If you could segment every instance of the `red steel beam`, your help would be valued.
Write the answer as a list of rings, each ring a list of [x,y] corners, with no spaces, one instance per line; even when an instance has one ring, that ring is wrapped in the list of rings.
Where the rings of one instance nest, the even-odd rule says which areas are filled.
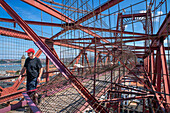
[[[161,43],[160,48],[161,60],[162,64],[161,62],[162,66],[162,72],[163,76],[164,84],[165,91],[164,91],[166,95],[165,98],[166,96],[167,103],[170,103],[170,95],[169,97],[170,93],[170,82],[168,70],[167,66],[166,59],[165,51],[163,43]],[[170,106],[169,104],[168,106]]]
[[[38,25],[49,26],[58,27],[62,27],[62,24],[52,23],[44,22],[32,21],[28,21],[24,20],[27,24]],[[5,22],[7,22],[16,23],[14,19],[2,18],[0,18],[0,21]]]
[[[158,47],[156,58],[156,70],[155,68],[156,72],[157,78],[156,90],[159,92],[161,92],[161,71],[162,67],[161,62],[161,56],[159,48]],[[156,77],[155,78],[156,80]]]
[[[79,29],[84,29],[97,31],[106,32],[120,33],[126,34],[135,35],[147,36],[151,36],[150,35],[142,33],[130,32],[126,31],[122,31],[109,29],[101,28],[90,27],[78,26],[78,24],[76,28]],[[96,35],[96,37],[97,37],[97,36]]]
[[[128,100],[137,99],[142,99],[151,97],[155,96],[153,94],[149,94],[145,96],[139,96],[126,98],[117,98],[104,100],[100,100],[100,102],[115,102]]]
[[[119,93],[130,94],[143,95],[147,95],[147,93],[134,92],[126,91],[113,91],[109,90],[108,93],[110,92],[113,93]]]
[[[133,71],[132,73],[131,69],[126,66],[121,60],[117,59],[127,70],[131,71],[132,74],[139,80],[139,82],[143,84],[146,88],[150,89],[150,88],[142,79],[141,81],[141,77],[140,79]],[[103,44],[104,49],[105,47],[107,51],[108,50],[108,52],[112,54],[114,56],[112,52],[107,49]],[[102,44],[101,43],[101,45],[102,45]]]
[[[20,26],[30,37],[34,42],[37,46],[37,47],[41,49],[44,53],[52,62],[58,69],[63,75],[66,79],[70,81],[73,86],[91,106],[96,112],[106,113],[107,112],[105,108],[102,106],[100,104],[90,93],[77,79],[67,67],[54,55],[52,51],[40,38],[24,21],[23,20],[4,0],[0,0],[1,6]]]
[[[73,20],[60,12],[48,5],[44,3],[39,0],[20,0],[22,1],[39,9],[57,18],[63,21],[68,23],[73,22],[75,21]]]
[[[68,23],[73,22],[75,21],[65,15],[61,13],[55,9],[48,5],[44,3],[39,0],[34,1],[36,0],[22,0],[22,1],[27,3],[45,12],[63,21]],[[51,40],[60,35],[68,30],[69,29],[65,29],[55,35],[51,37]],[[90,31],[85,29],[80,29],[89,34],[97,37],[98,35]]]
[[[23,89],[16,91],[6,95],[0,97],[0,104],[4,103],[5,102],[11,101],[22,96],[22,92],[23,92],[27,89]]]
[[[166,17],[162,24],[157,33],[158,39],[163,35],[166,34],[164,35],[169,35],[169,31],[170,25],[169,27],[170,23],[169,25],[170,21],[170,12],[169,12]],[[150,47],[157,47],[157,46],[159,42],[159,40],[154,40],[151,45]],[[165,36],[164,39],[166,38]]]
[[[73,38],[69,39],[57,39],[53,41],[70,41],[83,40],[94,40],[94,38]],[[149,38],[145,36],[124,36],[126,37],[122,37],[122,39],[134,39],[145,38]],[[102,37],[99,39],[116,39],[116,37]],[[152,37],[154,37],[153,35]]]
[[[126,18],[139,17],[143,17],[147,16],[147,13],[139,13],[137,14],[131,14],[121,15],[122,18]]]
[[[147,79],[148,79],[149,83],[150,84],[153,91],[157,100],[158,100],[158,103],[161,108],[162,111],[165,112],[165,108],[160,98],[160,96],[156,91],[155,87],[154,87],[150,78],[149,75],[146,75]],[[145,71],[145,70],[144,69],[144,71]]]
[[[169,35],[169,29],[168,29],[170,21],[170,12],[169,12],[166,17],[162,24],[157,33],[158,36],[160,36],[164,33],[167,33],[167,31]]]
[[[53,41],[68,41],[81,40],[94,40],[94,38],[73,38],[69,39],[57,39]],[[144,36],[124,36],[126,37],[122,37],[122,39],[131,39],[136,38],[134,39],[143,38],[147,38]],[[102,37],[99,39],[116,39],[116,37]]]
[[[62,30],[56,34],[51,37],[50,39],[52,40],[57,37],[66,32],[67,31],[69,30],[66,29],[64,29]]]
[[[26,33],[19,31],[8,28],[0,27],[0,35],[8,36],[18,38],[28,40],[32,40],[30,38]],[[67,47],[76,49],[80,49],[83,50],[84,48],[84,47],[76,45],[71,44],[67,44],[58,42],[54,42],[55,45]],[[44,37],[40,37],[42,40],[49,39],[49,38]],[[94,51],[93,49],[87,49],[87,51],[95,52]],[[37,53],[37,57],[38,56],[41,54]]]
[[[123,1],[124,0],[111,0],[107,2],[98,8],[88,14],[77,21],[76,20],[75,24],[79,24],[89,19],[94,16],[99,14],[104,11],[117,4]]]
[[[124,43],[135,42],[139,41],[150,40],[146,38],[140,38],[142,39],[138,39],[130,40],[123,41],[117,42],[119,41],[112,43],[106,43],[102,45],[113,45],[121,43]],[[72,41],[72,43],[73,43],[73,42]]]
[[[38,57],[42,54],[42,51],[40,49],[36,52],[35,56]]]
[[[0,27],[0,35],[8,36],[18,38],[28,40],[32,40],[30,38],[26,33],[19,31],[8,28]],[[50,38],[40,37],[42,40],[48,39]]]
[[[147,92],[141,89],[137,89],[123,85],[118,84],[114,84],[117,86],[128,89],[133,90],[138,92],[147,93]]]
[[[40,109],[34,104],[36,103],[33,103],[33,102],[26,92],[24,92],[22,93],[26,101],[31,109],[32,112],[35,113],[41,113]]]
[[[79,24],[78,28],[81,28],[86,29],[99,31],[112,32],[127,34],[137,35],[141,35],[148,36],[145,34],[139,33],[129,32],[123,31],[113,30],[101,28],[88,27],[80,26]],[[49,26],[58,27],[63,27],[63,24],[50,23],[46,22],[31,21],[24,21],[28,24],[39,25]],[[0,21],[6,22],[10,22],[15,23],[15,20],[14,19],[0,18]],[[137,38],[144,38],[146,37],[138,36],[140,37],[133,36],[135,37],[130,36],[132,37],[122,37],[122,39],[126,39]],[[61,34],[57,34],[54,36],[52,37],[57,37],[63,33],[67,30],[64,30],[60,32]],[[117,37],[107,37],[103,38],[103,37],[100,39],[114,39]],[[82,38],[79,38],[79,39],[76,40],[87,40],[86,39]],[[61,39],[64,40],[75,40],[77,39]],[[87,38],[88,41],[88,39],[91,40],[89,39],[93,39],[95,38]],[[147,36],[146,38],[148,38]]]
[[[63,14],[58,11],[50,6],[44,3],[39,0],[21,0],[41,10],[59,19],[63,21],[68,23],[75,22],[75,21]],[[96,37],[100,38],[100,36],[95,33],[91,31],[86,29],[80,28],[80,30],[81,30],[95,37]],[[51,39],[52,41],[55,37],[60,35],[68,30],[69,29],[65,29],[55,35],[51,37]],[[110,42],[104,39],[102,39],[102,41],[106,42]],[[70,28],[72,27],[67,27]],[[121,1],[123,0],[119,0]],[[106,7],[105,5],[104,7]],[[79,26],[81,26],[80,24]]]
[[[87,53],[85,53],[85,58],[88,65],[89,70],[91,70],[91,68],[89,60],[87,56]]]

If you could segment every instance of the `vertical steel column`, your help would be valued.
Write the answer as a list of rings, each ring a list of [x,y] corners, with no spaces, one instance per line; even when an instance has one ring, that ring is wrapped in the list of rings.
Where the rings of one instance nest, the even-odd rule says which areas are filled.
[[[111,70],[111,87],[110,88],[112,92],[113,82],[112,84],[113,80],[113,70]]]
[[[89,70],[91,70],[91,68],[89,60],[87,56],[87,53],[85,53],[85,58],[87,62]]]
[[[145,113],[145,99],[143,99],[143,113]]]
[[[150,56],[148,54],[147,59],[147,73],[151,72],[150,71]]]
[[[72,73],[73,71],[74,73],[76,66],[75,64],[78,64],[79,61],[81,57],[81,53],[76,60],[76,61],[73,67]]]
[[[49,70],[49,60],[47,56],[46,57],[46,82],[50,81],[49,80],[49,72],[48,74]]]
[[[169,76],[168,71],[166,60],[165,51],[165,49],[163,43],[163,41],[161,41],[160,44],[160,51],[161,57],[162,67],[162,71],[164,83],[165,92],[166,96],[165,94],[166,100],[167,101],[165,102],[170,103],[170,95],[169,97],[170,91],[170,85],[169,81],[170,83],[169,78],[168,74]],[[168,105],[169,106],[170,108],[170,105]]]
[[[150,59],[150,65],[151,63],[150,68],[150,77],[153,82],[154,74],[154,51],[152,49]]]
[[[82,66],[84,66],[84,62],[85,50],[83,50],[82,59]],[[84,72],[84,67],[82,67],[82,75]]]
[[[144,60],[144,68],[147,72],[147,57],[146,57],[142,60]]]
[[[120,74],[121,69],[119,67],[119,73],[118,84],[120,84],[120,80],[121,78],[120,76],[121,72]],[[120,107],[121,102],[118,102],[118,113],[120,113],[121,110],[120,109],[121,105]],[[122,94],[118,93],[118,97],[121,97],[121,95]],[[121,87],[118,86],[118,90],[121,90]],[[123,76],[124,76],[124,75],[123,74]]]
[[[156,90],[159,92],[161,92],[161,72],[162,68],[161,61],[160,49],[158,47],[156,57],[157,62],[156,67],[157,81],[156,88],[157,86]]]
[[[95,98],[95,91],[96,77],[96,68],[98,57],[96,58],[97,51],[96,48],[96,36],[94,40],[95,44],[95,51],[94,55],[95,53],[94,62],[94,77],[93,90],[93,95]]]

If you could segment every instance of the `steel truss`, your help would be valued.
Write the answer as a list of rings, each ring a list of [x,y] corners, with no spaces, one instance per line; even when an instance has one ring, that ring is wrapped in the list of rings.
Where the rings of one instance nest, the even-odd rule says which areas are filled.
[[[54,94],[58,100],[61,99],[73,108],[63,107],[62,105],[58,105],[54,108],[49,109],[57,112],[56,108],[61,112],[66,109],[71,112],[81,112],[90,108],[97,112],[107,113],[108,112],[117,112],[119,113],[127,110],[139,112],[166,112],[170,111],[170,83],[165,50],[169,50],[169,48],[164,46],[164,41],[169,35],[169,31],[170,13],[167,14],[165,19],[158,31],[157,34],[153,34],[152,15],[151,9],[149,9],[144,13],[125,14],[119,13],[118,14],[116,30],[104,28],[83,26],[81,23],[85,22],[93,17],[98,15],[112,7],[122,2],[124,0],[110,0],[98,8],[90,12],[78,20],[74,20],[45,3],[39,0],[21,0],[24,2],[34,7],[55,17],[64,22],[64,24],[50,23],[46,22],[30,21],[23,20],[4,0],[0,0],[1,7],[14,19],[0,18],[0,21],[18,24],[25,32],[18,31],[10,28],[0,27],[0,35],[33,41],[39,49],[36,54],[38,58],[43,52],[46,56],[46,84],[39,87],[35,92],[48,96],[43,100],[55,101],[55,98],[49,97]],[[12,87],[4,88],[0,87],[1,91],[0,104],[23,96],[29,105],[33,112],[45,112],[46,102],[39,104],[36,103],[31,100],[32,97],[25,92],[25,89],[18,90],[18,88],[24,79],[24,76],[20,82],[18,79]],[[72,48],[80,50],[79,54],[67,65],[62,62],[53,46],[55,45]],[[58,27],[64,28],[61,31],[49,38],[45,37],[39,36],[28,26],[28,24]],[[71,30],[80,30],[94,37],[84,38],[60,39],[54,39]],[[133,21],[140,21],[142,22],[145,33],[141,33],[125,31],[125,27],[129,22],[133,24]],[[50,71],[49,70],[49,60],[54,64],[57,69],[55,72],[59,72],[58,76],[54,77],[54,79],[50,80],[49,75]],[[145,47],[125,45],[125,43],[134,42],[137,41],[145,41]],[[95,31],[102,32],[114,33],[114,37],[102,37]],[[89,51],[94,53],[94,63],[92,66],[88,57]],[[72,103],[70,103],[59,97],[64,94]],[[137,58],[143,58],[143,64],[137,64]],[[134,102],[130,100],[140,100],[136,102],[135,108],[130,104]],[[21,106],[26,101],[20,101],[16,106]],[[4,112],[11,110],[7,107],[0,110]],[[75,67],[81,61],[82,67]],[[10,79],[11,77],[1,78],[0,80]],[[107,96],[107,98],[100,100],[101,96]],[[77,44],[84,44],[88,45],[85,47]],[[134,83],[137,85],[128,85],[128,83]],[[73,69],[67,69],[72,65],[73,65]],[[122,36],[125,34],[131,35],[133,36]],[[135,51],[138,49],[144,49],[141,51]],[[114,42],[110,41],[112,39],[116,40]],[[61,75],[61,80],[57,77]],[[19,76],[15,76],[11,78],[16,78]],[[101,79],[97,79],[97,74],[98,76]],[[101,78],[105,75],[105,79]],[[85,60],[87,64],[85,67]],[[127,101],[130,103],[127,105]],[[77,106],[72,105],[73,103]],[[129,40],[122,40],[127,39]]]

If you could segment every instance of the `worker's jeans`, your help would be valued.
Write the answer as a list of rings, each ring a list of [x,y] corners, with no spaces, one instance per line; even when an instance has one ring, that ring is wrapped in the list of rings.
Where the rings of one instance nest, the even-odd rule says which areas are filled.
[[[34,78],[34,79],[30,81],[28,79],[27,82],[27,86],[26,84],[27,90],[27,91],[30,90],[36,89],[37,85],[37,78]]]

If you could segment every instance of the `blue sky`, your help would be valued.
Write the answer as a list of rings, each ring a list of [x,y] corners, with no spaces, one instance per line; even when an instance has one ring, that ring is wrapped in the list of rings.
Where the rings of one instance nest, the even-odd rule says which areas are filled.
[[[27,55],[23,52],[30,47],[35,48],[36,52],[38,49],[34,44],[33,42],[29,41],[21,40],[19,39],[2,36],[0,36],[0,46],[1,50],[0,55],[0,59],[6,57],[13,57],[20,58],[21,53]],[[117,20],[117,10],[120,9],[125,8],[125,13],[124,14],[130,13],[132,8],[132,10],[138,12],[136,13],[141,13],[146,11],[146,4],[148,4],[150,0],[146,3],[147,2],[143,2],[135,6],[129,7],[131,8],[126,8],[127,7],[136,3],[143,0],[135,1],[137,0],[131,0],[129,4],[129,0],[125,0],[118,5],[113,6],[113,7],[101,13],[104,14],[108,14],[109,12],[113,14],[113,15],[105,17],[102,17],[102,21],[108,24],[108,27],[101,26],[96,23],[96,27],[110,28],[115,29]],[[24,20],[39,21],[41,21],[41,11],[19,0],[5,0]],[[52,27],[43,26],[43,36],[51,38],[50,37],[55,34],[61,30],[61,28],[55,27],[53,27],[53,34],[51,28]],[[61,38],[70,38],[87,37],[92,37],[81,31],[75,30],[77,31],[74,31],[68,35],[64,34],[60,36],[65,36]],[[142,23],[137,22],[139,23],[135,23],[132,27],[132,24],[126,25],[125,28],[126,31],[132,31],[133,26],[135,32],[144,33]],[[165,17],[166,16],[161,16],[163,17],[156,17],[153,19],[154,29],[154,33],[157,33],[158,29],[162,23]],[[166,14],[165,4],[159,8],[152,16],[163,15],[161,14]],[[106,2],[106,0],[99,1],[93,0],[93,5],[91,1],[87,3],[90,4],[92,8],[97,8],[99,4],[102,4]],[[17,24],[17,28],[13,28],[13,24],[9,23],[0,22],[0,26],[11,28],[18,30],[22,30]],[[42,35],[41,30],[41,26],[31,25],[29,25],[38,35]],[[45,22],[51,22],[51,16],[43,12],[42,13],[42,21]],[[0,6],[0,18],[12,18],[5,12],[7,11],[3,10]],[[81,24],[83,25],[92,27],[94,25],[93,23],[89,24],[90,22],[95,20],[96,18],[96,16]],[[78,12],[71,15],[70,16],[71,12],[67,11],[67,13],[63,13],[66,15],[76,20],[78,16]],[[66,50],[69,48],[55,46],[56,50],[60,57],[60,50]],[[103,33],[99,33],[99,35],[104,36],[113,36],[113,34],[107,33],[101,32]],[[56,23],[63,23],[63,22],[56,18],[52,17],[53,22]],[[167,12],[169,12],[170,0],[167,0]],[[135,45],[143,46],[143,42],[135,42],[135,43]],[[90,7],[87,7],[83,6],[84,10],[92,11]],[[71,56],[75,56],[77,53],[78,55],[78,50],[72,50],[73,54],[75,54]],[[168,40],[165,40],[165,46],[168,46],[167,43],[169,39],[168,37]],[[15,51],[13,48],[16,47],[20,51]],[[8,42],[4,46],[4,42],[2,45],[3,40],[4,41]],[[62,3],[62,0],[57,0],[58,3]],[[79,14],[79,18],[84,15],[86,14]],[[79,2],[79,3],[79,8],[81,9],[80,5],[84,4]],[[160,0],[157,0],[156,6],[158,4]],[[61,9],[57,9],[58,11],[63,12]],[[66,56],[67,52],[63,52],[61,56],[65,53]],[[10,54],[9,54],[11,50],[14,53]],[[134,44],[134,43],[129,43],[129,46],[130,45]],[[6,50],[10,51],[7,54],[6,51]],[[45,58],[45,56],[41,56],[41,58]],[[66,5],[70,5],[68,2]],[[97,21],[100,22],[100,20]],[[62,37],[57,37],[60,38]]]

